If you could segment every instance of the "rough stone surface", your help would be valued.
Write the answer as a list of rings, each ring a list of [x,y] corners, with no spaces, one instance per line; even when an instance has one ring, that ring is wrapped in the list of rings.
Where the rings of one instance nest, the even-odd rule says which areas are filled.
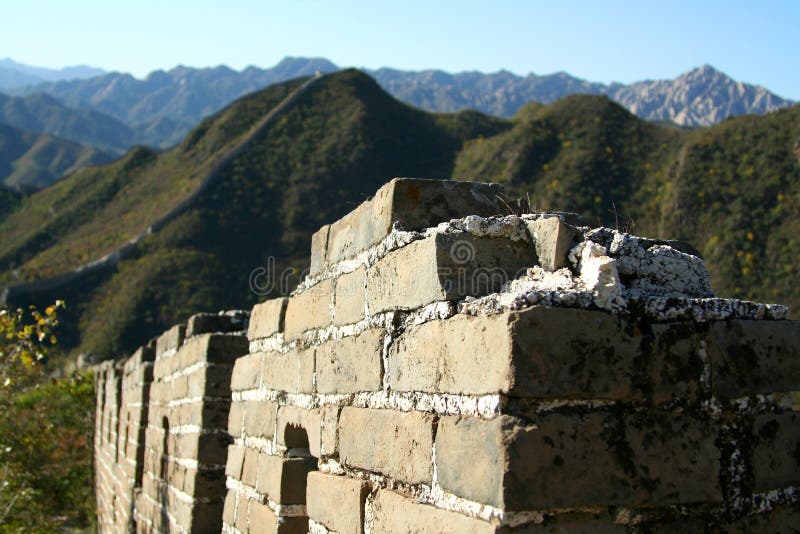
[[[316,368],[317,390],[321,393],[351,393],[363,391],[373,391],[381,389],[382,384],[381,369],[381,355],[383,346],[384,334],[383,329],[374,328],[363,332],[361,334],[322,344],[316,350]]]
[[[369,491],[369,486],[365,481],[355,480],[342,476],[336,476],[312,471],[308,475],[307,498],[307,505],[309,518],[340,534],[359,534],[363,533],[365,499]]]
[[[500,213],[496,197],[502,188],[495,184],[438,181],[406,178],[395,178],[378,190],[373,198],[363,203],[345,217],[330,225],[324,263],[320,258],[321,247],[312,247],[311,265],[315,266],[338,262],[347,259],[379,242],[391,232],[395,223],[405,230],[420,230],[448,220],[473,214],[486,216]],[[315,242],[320,244],[323,238],[320,234]]]
[[[765,414],[755,417],[752,428],[752,438],[754,442],[752,459],[754,476],[755,492],[761,492],[793,486],[800,486],[800,413],[792,411],[779,414]]]
[[[380,490],[371,504],[374,521],[371,532],[376,533],[389,533],[412,532],[420,534],[490,534],[496,532],[493,526],[489,523],[426,505],[417,503],[389,490]]]
[[[285,458],[263,454],[257,454],[257,480],[255,484],[257,490],[265,495],[275,503],[286,504],[304,504],[306,500],[306,483],[308,474],[317,469],[317,462],[315,458]]]
[[[332,279],[326,279],[298,294],[290,297],[286,307],[285,320],[285,336],[287,340],[298,339],[305,331],[326,326],[331,322],[330,308],[332,288]]]
[[[366,268],[363,266],[352,272],[341,276],[336,280],[334,313],[333,324],[338,326],[355,323],[365,318],[365,298]]]
[[[388,410],[374,410],[348,407],[343,409],[340,418],[340,426],[339,447],[341,460],[345,465],[382,473],[407,483],[431,483],[432,475],[433,416],[417,412],[404,413]]]
[[[568,254],[578,240],[580,235],[577,229],[569,225],[558,216],[550,216],[527,222],[527,228],[535,244],[535,248],[538,264],[548,271],[555,271],[569,265]]]
[[[191,316],[188,321],[185,334],[187,338],[206,333],[221,333],[240,332],[246,330],[248,326],[248,320],[249,314],[244,311],[232,311],[214,314],[210,313],[202,313]]]
[[[367,274],[368,307],[372,314],[395,309],[407,310],[420,307],[435,301],[459,299],[469,295],[479,296],[498,291],[532,263],[535,253],[531,244],[523,240],[516,241],[491,237],[476,237],[467,231],[452,233],[439,233],[411,243],[390,253],[370,268]]]
[[[286,297],[279,297],[255,305],[251,312],[247,336],[251,340],[269,337],[283,330],[286,307],[289,299]]]
[[[268,352],[261,354],[261,384],[268,389],[280,390],[290,393],[311,393],[313,389],[315,353],[314,349],[296,349],[286,353],[274,352]]]
[[[767,393],[773,391],[800,391],[800,347],[797,342],[800,321],[730,321],[716,323],[711,326],[708,342],[708,353],[713,365],[712,376],[715,392],[723,398],[735,398],[754,393]]]

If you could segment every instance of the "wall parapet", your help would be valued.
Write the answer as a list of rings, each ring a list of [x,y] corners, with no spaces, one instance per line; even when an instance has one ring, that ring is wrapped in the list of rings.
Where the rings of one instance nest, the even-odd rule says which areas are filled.
[[[528,532],[540,529],[633,530],[677,527],[779,530],[800,519],[800,461],[793,452],[800,446],[800,414],[792,407],[791,392],[800,390],[800,333],[797,322],[786,319],[786,307],[714,297],[704,262],[689,244],[640,238],[605,228],[594,229],[565,214],[498,215],[492,205],[495,186],[396,178],[347,217],[320,230],[312,240],[312,272],[291,295],[258,304],[227,333],[205,334],[227,320],[197,316],[156,339],[145,436],[144,481],[133,515],[137,531],[157,531],[163,518],[177,531],[268,532]],[[106,385],[103,405],[98,404],[98,426],[113,419],[118,368],[106,363],[98,380]],[[197,492],[201,473],[214,473],[213,493]],[[109,529],[123,518],[100,513]],[[107,446],[95,439],[98,460],[107,456]],[[117,475],[104,473],[97,486],[105,486]],[[209,378],[217,368],[226,379]]]

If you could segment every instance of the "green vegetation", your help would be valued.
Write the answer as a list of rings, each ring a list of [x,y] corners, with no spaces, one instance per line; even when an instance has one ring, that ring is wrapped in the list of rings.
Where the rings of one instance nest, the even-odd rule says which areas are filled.
[[[800,291],[791,284],[798,245],[800,167],[792,151],[800,132],[800,106],[765,116],[735,118],[708,129],[689,131],[643,122],[603,96],[571,96],[548,106],[529,104],[509,121],[471,112],[433,115],[407,106],[390,97],[368,76],[350,69],[321,79],[218,174],[216,179],[189,209],[147,239],[117,267],[58,290],[73,303],[63,339],[66,349],[108,357],[129,352],[149,338],[195,312],[250,306],[262,297],[249,290],[248,275],[273,255],[278,272],[293,267],[298,275],[308,264],[310,234],[322,225],[343,216],[394,175],[502,182],[513,196],[529,192],[534,208],[580,212],[593,223],[632,229],[639,235],[690,240],[707,256],[716,293],[800,306]],[[18,201],[18,207],[0,223],[0,286],[74,269],[121,246],[194,191],[207,174],[248,129],[300,84],[295,80],[249,95],[201,123],[176,147],[161,154],[138,147],[113,164],[81,171],[42,191]]]
[[[51,532],[61,526],[87,526],[93,516],[93,495],[91,473],[92,424],[94,415],[94,397],[92,377],[79,375],[59,380],[49,380],[43,373],[43,363],[55,341],[54,330],[58,323],[57,310],[64,305],[58,301],[41,312],[34,308],[28,310],[0,307],[0,428],[0,532]]]
[[[0,123],[0,183],[21,190],[37,189],[55,182],[64,176],[86,167],[109,162],[112,158],[97,149],[61,139],[47,134],[39,134],[23,131]]]

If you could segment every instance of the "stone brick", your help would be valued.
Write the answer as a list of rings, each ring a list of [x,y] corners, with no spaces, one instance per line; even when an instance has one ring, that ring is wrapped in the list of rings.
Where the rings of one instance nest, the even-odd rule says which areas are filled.
[[[244,424],[244,412],[245,402],[234,402],[231,403],[228,421],[228,433],[234,437],[241,437]]]
[[[324,406],[320,408],[321,418],[320,445],[320,453],[321,457],[326,456],[332,456],[337,454],[338,450],[338,424],[340,407],[336,406]]]
[[[383,240],[391,231],[394,223],[398,223],[404,230],[420,230],[454,218],[464,217],[468,215],[494,215],[500,212],[496,198],[502,186],[492,184],[400,178],[395,178],[378,190],[373,198],[363,203],[343,218],[330,225],[327,236],[324,261],[320,258],[322,247],[312,247],[312,264],[321,270],[326,264],[332,264],[351,257]],[[322,234],[317,237],[317,243],[322,242]]]
[[[248,312],[237,310],[221,314],[217,313],[201,313],[191,316],[187,322],[186,335],[187,338],[207,333],[219,333],[242,332],[247,328]]]
[[[261,385],[269,389],[284,391],[290,393],[313,393],[314,369],[314,348],[307,349],[293,349],[286,353],[276,352],[261,353]]]
[[[241,532],[248,532],[249,501],[249,500],[245,494],[239,494],[237,497],[237,503],[235,519],[235,527]]]
[[[286,307],[289,299],[285,297],[278,297],[280,298],[271,299],[254,306],[250,315],[249,326],[247,335],[248,339],[252,340],[269,337],[283,330]]]
[[[365,305],[366,301],[365,297],[366,267],[362,266],[352,272],[340,276],[336,281],[335,287],[333,324],[339,326],[358,322],[364,319],[365,315]]]
[[[330,324],[331,320],[330,306],[332,290],[332,278],[322,281],[298,294],[290,297],[286,307],[285,322],[285,339],[289,341],[299,338],[306,331],[321,328]]]
[[[800,412],[785,412],[778,414],[762,414],[755,417],[752,428],[753,450],[752,457],[755,491],[760,492],[800,485]]]
[[[239,480],[241,477],[242,468],[245,454],[245,447],[237,445],[231,445],[228,447],[226,467],[225,472],[226,476]]]
[[[505,238],[475,237],[466,232],[447,234],[437,234],[413,242],[388,254],[371,267],[367,274],[368,307],[371,314],[393,310],[412,310],[436,301],[459,299],[468,296],[480,296],[499,291],[504,283],[515,278],[520,270],[533,263],[534,256],[533,245],[522,240],[514,241]]]
[[[184,491],[197,499],[211,499],[216,500],[224,497],[226,489],[226,478],[223,470],[217,469],[204,469],[200,471],[190,470],[187,471],[184,487]]]
[[[168,351],[175,350],[183,343],[186,329],[185,325],[180,324],[174,326],[159,336],[156,342],[156,359],[161,358],[163,354]]]
[[[511,363],[511,340],[508,315],[478,316],[458,315],[450,319],[433,321],[408,327],[402,335],[393,341],[389,348],[388,363],[388,379],[391,390],[471,394],[480,394],[510,391],[513,381]]]
[[[800,337],[797,333],[800,329],[800,321],[747,321],[733,321],[717,322],[711,325],[708,340],[708,354],[712,364],[712,382],[717,395],[724,398],[735,398],[754,394],[800,390]]]
[[[288,448],[304,448],[304,444],[298,443],[298,439],[305,433],[307,447],[312,455],[318,458],[320,457],[321,427],[321,416],[320,409],[306,409],[293,406],[279,406],[278,413],[277,430],[278,428],[277,443]]]
[[[223,512],[223,522],[228,525],[233,526],[235,518],[236,496],[235,490],[229,489],[225,497]]]
[[[649,367],[648,376],[648,387],[654,405],[673,400],[693,401],[698,399],[704,387],[703,378],[706,371],[706,365],[701,355],[704,349],[705,334],[698,329],[696,324],[688,322],[667,324],[651,324],[652,344],[643,343],[642,354]],[[636,361],[632,361],[628,374],[636,371]]]
[[[376,534],[390,533],[411,532],[418,534],[493,534],[496,529],[489,523],[431,506],[415,502],[389,490],[380,490],[371,504],[374,520],[371,531]]]
[[[542,218],[525,223],[534,243],[539,265],[546,270],[553,271],[569,266],[568,253],[578,241],[580,234],[577,229],[563,221],[560,216],[546,214]]]
[[[617,318],[605,312],[564,308],[535,307],[509,315],[510,333],[513,338],[512,353],[514,379],[510,394],[521,397],[599,399],[624,400],[641,397],[635,385],[644,381],[641,350],[643,335],[636,327],[631,334],[619,323]]]
[[[277,404],[270,401],[247,401],[245,404],[245,431],[248,436],[262,437],[266,439],[270,439],[274,436],[277,417]]]
[[[249,350],[249,344],[246,336],[233,334],[209,334],[207,340],[206,362],[225,363],[232,364],[242,356],[247,354]]]
[[[317,469],[317,458],[288,458],[263,454],[257,454],[257,477],[256,489],[274,502],[281,504],[304,504],[306,500],[306,482],[308,473]]]
[[[693,335],[693,327],[687,324],[655,325],[647,335],[636,325],[627,325],[605,312],[566,308],[534,307],[522,311],[486,316],[457,315],[451,318],[411,326],[389,346],[388,381],[393,390],[469,394],[505,393],[515,397],[627,400],[639,400],[646,394],[661,402],[677,397],[697,398],[704,364],[699,356],[702,335]]]
[[[719,483],[719,452],[715,445],[715,434],[707,423],[685,416],[652,413],[623,416],[604,411],[585,414],[550,414],[537,417],[534,424],[523,425],[506,415],[489,421],[475,418],[444,417],[440,420],[437,434],[436,462],[439,481],[444,489],[463,497],[503,508],[507,511],[584,506],[671,504],[681,502],[719,502],[721,498]]]
[[[311,242],[310,267],[310,276],[314,276],[322,271],[326,263],[326,257],[329,231],[330,229],[330,225],[325,225],[312,235]]]
[[[259,453],[257,449],[247,448],[244,454],[244,460],[242,470],[241,481],[245,484],[255,488],[258,473]]]
[[[278,518],[272,510],[267,505],[251,500],[248,502],[249,530],[243,532],[260,533],[278,533]]]
[[[253,389],[257,388],[259,384],[260,370],[260,362],[261,358],[259,354],[248,354],[237,359],[234,365],[231,380],[231,387],[232,391],[237,391]]]
[[[417,412],[404,412],[347,407],[342,410],[340,418],[339,447],[341,460],[344,465],[382,473],[407,483],[431,483],[432,475],[433,415]]]
[[[322,473],[315,471],[308,474],[307,493],[307,513],[309,518],[340,534],[361,534],[363,530],[365,500],[370,488],[367,482],[342,476],[336,476]]]
[[[382,384],[381,367],[383,343],[385,333],[382,328],[374,328],[365,331],[358,335],[329,341],[317,347],[316,356],[317,389],[319,393],[350,393],[366,391],[375,391],[381,389]]]

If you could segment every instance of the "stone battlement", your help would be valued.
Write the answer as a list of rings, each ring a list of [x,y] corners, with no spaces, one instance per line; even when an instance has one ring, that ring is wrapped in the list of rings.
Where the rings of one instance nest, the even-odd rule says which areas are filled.
[[[313,234],[310,276],[290,295],[256,305],[250,313],[201,314],[168,331],[123,362],[99,365],[95,446],[99,526],[102,533],[130,529],[139,532],[532,532],[541,530],[626,530],[718,526],[733,530],[778,531],[800,520],[800,422],[790,394],[800,388],[800,331],[782,306],[715,298],[700,254],[686,243],[643,239],[605,228],[590,228],[570,213],[502,215],[496,185],[395,178],[347,216]]]

